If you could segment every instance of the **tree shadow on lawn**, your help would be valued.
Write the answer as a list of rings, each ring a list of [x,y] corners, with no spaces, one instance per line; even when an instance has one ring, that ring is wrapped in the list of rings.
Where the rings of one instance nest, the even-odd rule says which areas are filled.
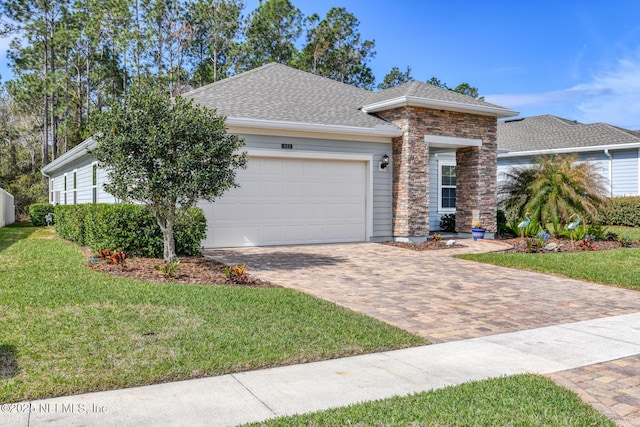
[[[28,236],[35,232],[38,228],[31,226],[30,222],[26,223],[16,223],[0,228],[0,253],[21,240],[28,238]]]
[[[252,254],[239,251],[214,250],[212,251],[205,251],[204,256],[229,265],[237,264],[241,265],[246,263],[249,271],[254,270],[294,270],[322,266],[336,266],[347,262],[349,260],[344,257],[305,253],[297,253],[282,251],[270,251],[267,253],[260,253]]]
[[[0,344],[0,379],[5,379],[13,377],[18,375],[19,371],[16,356],[16,350],[15,346],[7,344]]]

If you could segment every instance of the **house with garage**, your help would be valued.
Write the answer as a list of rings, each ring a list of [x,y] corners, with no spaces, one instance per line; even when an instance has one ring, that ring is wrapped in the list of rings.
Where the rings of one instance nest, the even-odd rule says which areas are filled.
[[[497,119],[517,116],[515,111],[417,81],[376,92],[361,89],[279,64],[272,63],[191,91],[182,95],[225,116],[228,131],[244,138],[248,158],[247,169],[238,171],[237,178],[240,187],[229,191],[213,203],[201,202],[208,224],[207,238],[202,242],[205,248],[293,244],[395,240],[402,241],[425,241],[430,230],[437,229],[441,214],[455,211],[457,232],[470,234],[472,221],[482,220],[491,234],[496,228]],[[95,142],[89,139],[43,168],[42,172],[50,178],[50,201],[56,204],[118,202],[102,188],[107,176],[87,151]]]
[[[590,160],[608,182],[609,196],[633,196],[640,195],[640,132],[629,130],[603,123],[585,124],[551,115],[540,115],[531,117],[501,120],[498,124],[498,181],[503,173],[514,167],[530,165],[536,156],[553,154],[576,153],[580,161]]]

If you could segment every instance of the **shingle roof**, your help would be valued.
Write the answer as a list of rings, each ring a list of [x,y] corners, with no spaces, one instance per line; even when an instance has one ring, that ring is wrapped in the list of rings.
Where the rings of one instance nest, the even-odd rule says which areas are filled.
[[[504,108],[497,105],[482,101],[466,95],[419,81],[414,81],[398,86],[390,88],[378,92],[370,93],[369,99],[366,99],[365,104],[372,104],[400,97],[416,97],[462,104],[473,105],[483,107]]]
[[[324,125],[352,126],[366,128],[372,128],[389,124],[375,115],[366,113],[361,110],[363,106],[404,96],[410,96],[427,100],[446,101],[478,107],[502,108],[467,96],[417,81],[378,92],[372,92],[276,63],[271,63],[238,75],[193,90],[182,95],[204,106],[216,109],[219,114],[232,118],[274,121]]]
[[[219,114],[229,117],[317,124],[371,127],[388,124],[381,119],[358,110],[363,101],[372,92],[276,63],[272,63],[238,75],[213,83],[183,94],[183,96],[209,108],[215,108]]]
[[[497,131],[497,140],[499,148],[507,150],[512,153],[518,152],[566,149],[570,148],[603,146],[640,143],[640,135],[636,132],[627,130],[604,123],[584,124],[550,115],[542,115],[518,119],[499,121]]]

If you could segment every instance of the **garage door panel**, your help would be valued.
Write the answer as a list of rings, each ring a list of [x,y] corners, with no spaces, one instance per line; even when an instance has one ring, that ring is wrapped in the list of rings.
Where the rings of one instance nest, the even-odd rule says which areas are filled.
[[[206,202],[199,203],[207,216],[208,229],[207,238],[202,244],[206,247],[223,247],[334,242],[363,241],[366,236],[366,168],[364,162],[328,160],[250,158],[247,169],[238,172],[237,178],[240,188],[232,189],[213,204]]]

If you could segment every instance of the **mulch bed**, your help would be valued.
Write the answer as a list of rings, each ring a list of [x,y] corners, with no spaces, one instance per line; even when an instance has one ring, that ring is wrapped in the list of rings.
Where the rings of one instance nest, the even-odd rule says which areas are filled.
[[[420,243],[398,242],[389,241],[380,243],[385,245],[399,247],[419,251],[434,250],[449,249],[465,247],[464,245],[459,244],[457,240],[455,245],[447,245],[447,240],[436,240],[431,239]]]
[[[540,249],[535,252],[539,253],[562,252],[578,252],[594,250],[598,251],[616,249],[623,247],[621,243],[617,241],[596,241],[592,242],[595,249],[589,248],[577,241],[572,245],[570,239],[557,239],[553,238],[544,244],[553,243],[558,244],[559,250],[553,251],[545,251]],[[437,241],[432,239],[421,243],[393,242],[382,242],[382,244],[399,247],[407,249],[420,251],[459,248],[465,246],[458,243],[452,246],[446,246],[446,240]],[[512,248],[499,252],[510,253],[527,253],[531,252],[528,247],[526,239],[518,238],[511,238],[507,239],[499,239],[499,240],[512,246]],[[640,242],[637,241],[632,243],[630,247],[640,247]]]
[[[591,249],[582,244],[578,241],[574,241],[573,246],[570,239],[560,239],[552,238],[546,243],[556,243],[559,247],[559,252],[579,252],[595,250],[595,251],[608,250],[622,248],[623,246],[619,241],[593,241],[592,243],[595,249]],[[500,252],[511,253],[525,253],[529,252],[527,245],[527,239],[517,238],[513,238],[509,239],[500,239],[500,241],[510,244],[512,248]],[[640,242],[633,242],[630,247],[640,247]],[[557,252],[555,251],[549,251],[539,250],[538,253]]]
[[[155,270],[155,266],[162,266],[164,263],[162,259],[133,257],[127,259],[123,265],[110,264],[106,261],[92,262],[87,262],[88,267],[96,271],[127,278],[151,281],[203,285],[222,285],[252,287],[279,287],[269,282],[252,277],[248,273],[246,282],[242,284],[234,284],[227,281],[223,264],[213,260],[202,257],[179,258],[180,264],[176,271],[174,278],[166,278]]]

